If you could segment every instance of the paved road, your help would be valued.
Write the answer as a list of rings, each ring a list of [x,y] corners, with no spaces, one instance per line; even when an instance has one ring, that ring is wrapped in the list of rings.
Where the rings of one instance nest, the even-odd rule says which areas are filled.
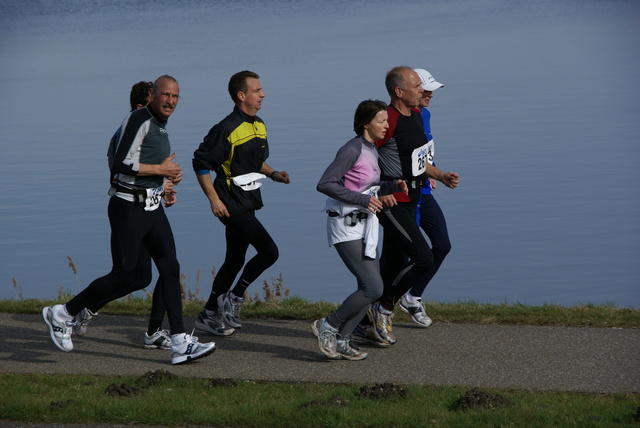
[[[331,361],[324,358],[317,349],[317,343],[310,330],[310,321],[273,320],[243,320],[243,328],[231,336],[222,338],[197,333],[201,341],[215,340],[217,351],[210,356],[189,364],[170,366],[170,351],[144,350],[141,344],[147,321],[145,317],[101,316],[95,319],[85,337],[74,339],[74,351],[63,353],[51,343],[46,327],[40,315],[0,314],[3,336],[0,354],[0,373],[44,373],[127,374],[140,375],[163,368],[176,375],[188,377],[371,384],[386,382],[420,385],[455,385],[471,387],[593,392],[640,392],[640,329],[629,329],[435,324],[426,330],[409,323],[398,323],[393,326],[399,343],[390,348],[368,348],[369,358],[362,361]],[[193,326],[195,319],[186,319],[187,327]]]

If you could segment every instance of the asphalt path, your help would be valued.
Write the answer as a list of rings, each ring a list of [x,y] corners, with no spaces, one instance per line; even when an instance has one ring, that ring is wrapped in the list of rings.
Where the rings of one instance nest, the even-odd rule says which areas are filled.
[[[109,375],[140,375],[160,369],[185,377],[251,380],[317,382],[363,384],[390,383],[406,385],[451,385],[484,388],[586,392],[595,393],[640,392],[640,329],[550,327],[456,324],[435,324],[425,329],[411,323],[394,323],[394,331],[399,341],[390,348],[363,347],[369,354],[369,358],[361,361],[328,360],[319,351],[308,321],[271,319],[243,320],[243,327],[230,337],[219,337],[196,331],[201,342],[216,341],[217,349],[212,355],[183,365],[170,365],[170,351],[143,349],[142,341],[147,322],[146,317],[101,315],[92,321],[86,336],[74,337],[74,351],[67,353],[59,350],[51,341],[47,328],[40,315],[0,314],[3,336],[0,354],[0,373],[67,373]],[[189,329],[193,326],[195,319],[187,318],[184,322]]]

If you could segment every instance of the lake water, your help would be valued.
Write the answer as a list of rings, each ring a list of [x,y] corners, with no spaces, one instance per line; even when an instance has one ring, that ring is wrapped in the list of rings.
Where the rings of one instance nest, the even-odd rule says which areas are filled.
[[[352,115],[359,101],[369,98],[389,99],[384,88],[384,73],[397,64],[428,69],[445,87],[437,91],[430,107],[439,168],[460,173],[461,186],[453,191],[442,186],[435,192],[448,220],[453,250],[423,296],[428,300],[571,305],[587,303],[640,307],[640,105],[640,2],[633,0],[515,2],[507,0],[362,1],[244,0],[209,2],[202,0],[84,2],[80,1],[4,0],[0,5],[0,171],[3,186],[0,215],[0,298],[45,298],[54,298],[60,288],[74,292],[110,270],[106,153],[107,142],[127,112],[130,85],[168,73],[180,81],[182,99],[167,128],[186,177],[178,188],[179,203],[168,211],[176,237],[180,262],[189,289],[205,298],[210,290],[212,266],[220,267],[224,252],[223,226],[213,216],[190,168],[191,155],[207,131],[233,108],[225,87],[231,74],[245,68],[259,72],[266,96],[260,115],[267,123],[271,153],[269,165],[289,172],[293,183],[287,186],[267,181],[262,188],[266,207],[257,213],[280,247],[282,258],[249,289],[252,294],[281,272],[289,292],[310,300],[340,301],[355,288],[355,281],[325,240],[324,198],[314,187],[338,148],[352,137]],[[68,255],[76,262],[77,275],[68,267]]]

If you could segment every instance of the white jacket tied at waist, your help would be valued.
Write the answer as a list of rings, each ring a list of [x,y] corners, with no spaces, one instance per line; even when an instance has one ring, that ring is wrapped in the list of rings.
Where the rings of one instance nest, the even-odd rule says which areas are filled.
[[[357,205],[345,203],[332,198],[328,198],[325,205],[324,211],[337,213],[337,216],[327,216],[327,233],[329,246],[342,242],[363,239],[365,246],[364,255],[369,258],[374,259],[376,258],[379,233],[379,222],[377,216],[365,208]],[[355,211],[357,211],[368,214],[366,218],[361,220],[357,220],[354,225],[347,225],[345,216]],[[362,193],[369,194],[375,197],[380,186],[374,186]]]

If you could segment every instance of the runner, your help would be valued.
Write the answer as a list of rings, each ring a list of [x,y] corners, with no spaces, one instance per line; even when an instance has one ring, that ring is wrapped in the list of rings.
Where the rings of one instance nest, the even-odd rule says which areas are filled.
[[[417,210],[417,222],[429,238],[434,261],[433,266],[423,278],[421,282],[414,285],[409,292],[405,293],[399,303],[400,309],[409,314],[414,322],[423,327],[429,327],[432,323],[432,319],[427,315],[422,298],[424,291],[437,272],[451,248],[446,221],[443,212],[432,193],[436,188],[436,180],[429,179],[422,188]],[[427,108],[435,90],[445,86],[436,80],[426,69],[415,69],[420,79],[423,92],[420,101],[420,110],[426,137],[428,141],[428,162],[435,166],[434,158],[435,152],[434,140],[431,132],[430,121],[431,113]]]
[[[259,188],[262,184],[259,180],[268,177],[274,181],[290,184],[289,176],[286,171],[276,171],[266,163],[269,153],[265,124],[257,115],[265,96],[257,74],[250,71],[243,71],[232,75],[227,88],[235,106],[229,115],[212,128],[194,153],[193,166],[198,181],[209,202],[212,213],[225,225],[226,251],[225,259],[213,282],[211,294],[195,325],[200,330],[223,336],[232,334],[237,328],[241,328],[240,311],[246,289],[261,273],[275,263],[279,254],[277,246],[254,212],[264,206]],[[258,253],[244,265],[245,257],[250,244]],[[242,273],[231,291],[232,284],[241,269]],[[210,171],[216,171],[215,181],[211,180]]]
[[[66,353],[74,349],[71,337],[76,315],[84,308],[89,308],[129,288],[139,280],[140,270],[148,270],[146,266],[139,266],[138,259],[142,247],[146,248],[155,263],[163,282],[162,291],[171,331],[172,353],[171,364],[180,364],[209,355],[215,350],[215,343],[199,343],[197,338],[185,333],[183,321],[179,279],[179,267],[172,230],[161,203],[164,177],[177,184],[183,176],[179,164],[173,162],[176,155],[172,154],[166,128],[167,120],[175,110],[180,96],[178,83],[172,76],[162,75],[153,84],[150,104],[145,108],[134,111],[127,116],[119,129],[112,169],[114,173],[108,209],[111,232],[112,269],[110,273],[95,280],[78,295],[66,303],[43,308],[42,314],[54,344]]]
[[[312,330],[317,337],[321,352],[331,359],[361,360],[369,356],[350,343],[350,336],[357,324],[365,315],[370,305],[381,296],[383,288],[377,257],[378,231],[378,220],[375,214],[384,207],[376,195],[399,191],[407,193],[407,185],[401,180],[380,183],[380,170],[378,164],[378,155],[374,141],[384,138],[388,128],[387,105],[381,101],[367,100],[360,103],[355,113],[354,128],[357,136],[345,144],[338,152],[334,160],[325,171],[317,186],[317,190],[329,196],[325,208],[327,215],[327,231],[330,246],[334,246],[344,263],[357,280],[357,290],[348,297],[339,308],[327,317],[313,322]]]
[[[433,256],[426,240],[416,222],[416,211],[421,189],[429,178],[433,178],[452,188],[458,187],[459,175],[454,172],[443,172],[428,162],[428,143],[417,107],[423,90],[420,79],[416,72],[408,66],[398,66],[386,73],[385,85],[391,98],[391,103],[388,109],[389,119],[389,130],[384,138],[377,141],[382,180],[405,179],[409,188],[408,195],[398,193],[380,198],[385,208],[377,215],[384,230],[382,255],[380,260],[384,289],[382,297],[369,309],[369,316],[364,318],[353,334],[353,339],[386,346],[394,344],[396,340],[392,330],[393,309],[398,300],[415,284],[421,282],[433,265]]]
[[[131,285],[129,289],[124,290],[116,295],[89,308],[84,308],[75,318],[74,333],[78,336],[84,336],[92,319],[98,315],[98,310],[111,301],[116,300],[144,287],[148,286],[151,280],[151,257],[143,245],[140,250],[138,258],[139,272],[145,273],[136,277],[137,281]],[[148,329],[143,338],[144,347],[148,349],[160,349],[167,350],[171,349],[171,339],[167,330],[162,329],[162,323],[164,318],[165,308],[164,301],[162,297],[162,278],[158,278],[153,294],[151,311]],[[132,112],[149,104],[153,82],[141,81],[132,86],[130,93],[130,111]],[[170,180],[164,179],[164,207],[171,207],[176,201],[174,186]],[[107,154],[111,170],[113,157],[115,154],[115,147],[118,137],[117,131],[110,142]],[[111,171],[110,184],[113,175]]]

